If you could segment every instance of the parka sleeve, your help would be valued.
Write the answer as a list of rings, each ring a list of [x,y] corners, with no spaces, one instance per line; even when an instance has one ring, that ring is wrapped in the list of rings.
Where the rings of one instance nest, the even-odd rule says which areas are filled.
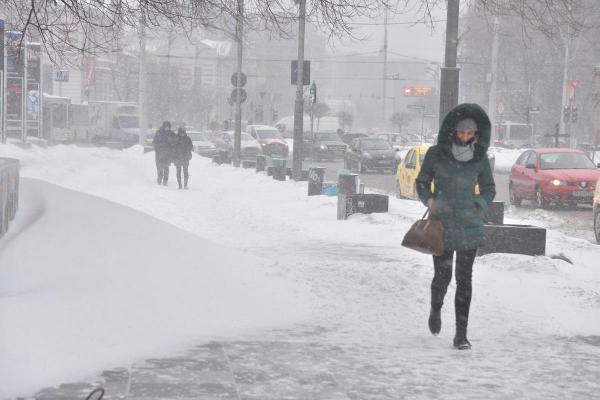
[[[427,151],[424,158],[419,174],[416,179],[416,187],[419,198],[426,206],[427,204],[427,200],[430,198],[435,197],[431,190],[431,184],[434,179],[435,175],[435,165],[436,159],[434,147],[430,147]]]
[[[478,183],[480,191],[480,195],[475,197],[475,203],[480,209],[482,211],[486,210],[491,204],[496,194],[495,182],[493,176],[489,159],[486,155],[482,162],[483,166],[481,171],[478,176]]]

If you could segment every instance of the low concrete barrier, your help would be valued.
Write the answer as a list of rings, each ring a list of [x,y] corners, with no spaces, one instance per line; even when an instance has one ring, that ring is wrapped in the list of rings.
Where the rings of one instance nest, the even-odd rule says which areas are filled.
[[[546,249],[546,229],[529,225],[497,225],[492,224],[484,226],[487,239],[487,245],[478,249],[478,255],[482,255],[492,253],[505,253],[529,255],[533,256],[540,255],[545,255]]]
[[[368,214],[373,213],[387,213],[389,209],[389,196],[381,194],[362,194],[350,194],[345,196],[345,201],[340,205],[344,208],[340,211],[344,219],[347,219],[350,215],[358,213]]]
[[[19,173],[20,167],[19,160],[7,158],[0,158],[0,238],[8,231],[9,222],[14,219],[18,208],[19,194]]]

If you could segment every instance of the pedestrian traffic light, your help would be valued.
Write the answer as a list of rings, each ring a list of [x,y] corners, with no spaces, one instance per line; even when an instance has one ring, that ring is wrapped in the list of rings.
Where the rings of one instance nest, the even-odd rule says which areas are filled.
[[[563,115],[563,119],[564,123],[566,123],[570,122],[571,116],[571,109],[569,106],[565,106],[564,109]]]
[[[572,106],[571,109],[571,121],[572,123],[576,123],[577,122],[578,114],[578,107],[576,106]]]

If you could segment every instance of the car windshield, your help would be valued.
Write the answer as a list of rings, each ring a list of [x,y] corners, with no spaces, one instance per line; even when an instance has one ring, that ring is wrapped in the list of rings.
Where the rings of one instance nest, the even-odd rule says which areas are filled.
[[[317,140],[324,141],[339,141],[340,139],[338,135],[332,132],[318,132],[320,133],[315,133],[315,136]]]
[[[207,141],[209,140],[206,134],[202,132],[187,132],[188,135],[192,141]]]
[[[392,148],[390,144],[385,140],[379,139],[371,139],[367,140],[361,140],[360,145],[361,149],[366,150],[391,150]]]
[[[550,153],[542,154],[540,158],[540,167],[545,170],[554,169],[596,169],[596,167],[592,161],[583,153],[567,152],[569,153]]]
[[[261,130],[256,130],[257,137],[260,139],[282,139],[281,133],[278,130],[274,129],[259,129]]]
[[[138,117],[136,116],[120,116],[119,119],[119,124],[120,128],[138,128],[139,124],[138,123]]]
[[[255,139],[250,135],[246,133],[241,133],[241,141],[243,142],[250,141],[254,141]],[[232,141],[234,140],[234,136],[235,134],[233,132],[229,132],[231,133],[228,133],[231,140]]]

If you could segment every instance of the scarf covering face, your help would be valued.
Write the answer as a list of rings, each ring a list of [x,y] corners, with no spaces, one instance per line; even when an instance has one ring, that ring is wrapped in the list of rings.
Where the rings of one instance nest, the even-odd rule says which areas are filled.
[[[454,158],[460,162],[467,162],[473,159],[474,155],[475,145],[476,141],[474,139],[472,142],[466,145],[460,145],[453,141],[451,150]]]

